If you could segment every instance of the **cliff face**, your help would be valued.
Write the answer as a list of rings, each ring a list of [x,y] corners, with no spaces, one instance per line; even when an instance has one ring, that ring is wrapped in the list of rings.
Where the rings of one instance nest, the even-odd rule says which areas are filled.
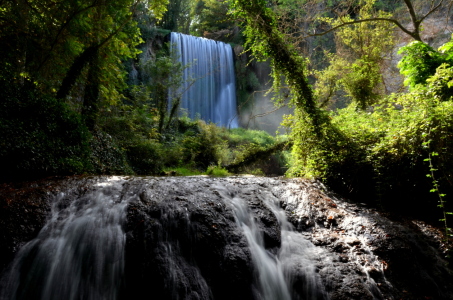
[[[32,257],[25,257],[19,248],[35,237],[25,248],[41,249],[51,234],[70,214],[64,211],[69,209],[74,217],[73,224],[83,223],[76,218],[88,210],[96,210],[91,202],[125,203],[125,220],[108,221],[109,226],[120,226],[125,238],[125,243],[113,244],[118,254],[110,257],[110,251],[90,246],[94,241],[110,238],[103,228],[93,229],[90,240],[77,240],[82,249],[91,249],[80,260],[80,270],[90,275],[105,279],[96,286],[89,280],[91,290],[105,290],[107,278],[111,273],[111,269],[87,270],[85,263],[97,255],[106,260],[105,266],[124,261],[115,280],[115,289],[109,288],[115,299],[129,299],[148,294],[159,299],[453,299],[453,276],[443,257],[441,235],[437,230],[421,222],[409,220],[392,220],[375,210],[339,199],[327,193],[321,184],[304,180],[249,177],[212,178],[202,177],[175,177],[163,178],[143,177],[127,178],[98,177],[55,179],[19,185],[2,185],[0,195],[1,213],[0,236],[2,247],[0,258],[3,272],[0,299],[21,299],[17,296],[10,298],[12,287],[26,287],[24,274],[31,274],[45,268],[37,268]],[[22,266],[12,271],[6,267],[13,261],[14,254],[16,258],[12,266]],[[74,296],[80,289],[64,291]],[[104,212],[93,220],[106,217]],[[87,295],[100,295],[90,291]],[[64,284],[59,280],[57,286]]]

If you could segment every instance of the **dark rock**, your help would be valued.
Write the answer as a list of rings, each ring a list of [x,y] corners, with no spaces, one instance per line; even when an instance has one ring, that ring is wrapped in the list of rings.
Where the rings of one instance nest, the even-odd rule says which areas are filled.
[[[291,236],[307,243],[306,253],[295,251],[290,258],[280,258],[282,263],[290,265],[292,299],[453,299],[453,275],[442,255],[444,251],[441,232],[424,223],[402,220],[391,220],[378,212],[363,206],[352,204],[328,195],[320,183],[297,179],[289,180],[266,178],[244,178],[166,177],[162,178],[130,178],[125,181],[117,201],[129,200],[124,228],[126,239],[124,279],[120,288],[120,299],[142,299],[144,294],[156,299],[258,299],[256,272],[247,241],[242,230],[238,225],[230,201],[236,197],[245,200],[262,235],[268,255],[276,255],[284,246],[283,226],[270,207],[269,200],[284,208],[288,219],[298,232]],[[39,182],[0,186],[0,266],[4,271],[21,245],[35,237],[46,221],[54,199],[62,192],[61,208],[68,206],[74,198],[87,194],[95,184],[109,179],[105,177],[83,178],[47,179]]]

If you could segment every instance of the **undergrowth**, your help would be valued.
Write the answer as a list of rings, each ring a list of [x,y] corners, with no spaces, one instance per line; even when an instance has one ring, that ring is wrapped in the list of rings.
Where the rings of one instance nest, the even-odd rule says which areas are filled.
[[[139,109],[131,106],[124,106],[116,112],[114,118],[110,114],[101,119],[101,129],[111,136],[123,152],[129,165],[136,174],[145,175],[158,175],[167,174],[184,176],[205,173],[213,175],[220,174],[225,165],[229,165],[253,154],[258,149],[267,149],[278,142],[276,138],[263,131],[253,130],[247,130],[242,128],[228,129],[200,120],[192,120],[185,116],[177,117],[163,133],[158,133],[155,115],[156,111],[151,108],[144,106]],[[273,158],[262,161],[241,170],[241,172],[264,174],[263,170],[268,170],[270,165],[277,165],[281,175],[287,162],[286,156],[278,155]]]

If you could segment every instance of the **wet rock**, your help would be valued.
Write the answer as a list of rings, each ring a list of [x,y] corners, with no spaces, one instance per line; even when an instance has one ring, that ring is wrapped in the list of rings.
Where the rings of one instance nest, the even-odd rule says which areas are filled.
[[[310,183],[290,182],[280,200],[286,199],[286,210],[290,220],[298,231],[308,233],[304,235],[319,248],[325,250],[324,257],[318,266],[319,272],[331,299],[453,299],[453,278],[451,270],[442,256],[439,235],[433,230],[428,230],[418,222],[392,221],[377,212],[362,205],[356,205],[336,198],[330,197],[320,189],[316,189]],[[335,223],[329,222],[329,218],[336,219]],[[332,235],[336,239],[328,239]]]
[[[98,179],[77,177],[63,178],[52,178],[33,182],[13,183],[10,184],[6,183],[0,184],[0,272],[6,268],[13,258],[18,249],[36,236],[44,225],[49,214],[53,200],[57,195],[63,192],[67,194],[82,194],[86,192],[87,186]]]
[[[257,278],[247,240],[238,225],[230,203],[234,197],[245,200],[263,237],[266,252],[275,255],[283,250],[282,225],[267,203],[270,199],[284,208],[287,217],[296,231],[289,237],[309,246],[302,252],[295,251],[288,259],[281,262],[290,266],[292,299],[453,299],[453,276],[442,255],[443,247],[439,232],[426,224],[418,222],[390,219],[376,211],[361,205],[356,205],[330,195],[320,183],[297,179],[286,180],[271,178],[244,178],[167,177],[163,178],[131,178],[125,181],[122,193],[116,201],[128,198],[127,219],[124,229],[126,237],[126,260],[124,280],[120,288],[120,299],[141,299],[144,294],[160,299],[259,299],[256,286]],[[106,181],[108,177],[52,179],[21,186],[2,185],[0,196],[0,267],[4,270],[19,247],[34,237],[44,224],[54,198],[63,191],[64,198],[59,205],[68,206],[74,198],[88,193],[97,182]],[[309,289],[318,278],[322,284],[318,290]]]
[[[198,294],[203,299],[253,299],[253,269],[247,243],[236,223],[231,211],[223,204],[220,194],[207,189],[193,190],[201,179],[192,178],[185,182],[180,180],[169,185],[167,181],[157,179],[152,188],[160,193],[154,194],[153,201],[130,203],[126,231],[128,235],[126,250],[126,277],[130,283],[125,288],[125,298],[135,297],[139,298],[152,287],[153,293],[164,299],[188,299],[188,294]],[[259,210],[259,203],[254,202],[255,210]],[[177,194],[186,194],[183,198]],[[266,215],[265,211],[261,213],[262,217]]]

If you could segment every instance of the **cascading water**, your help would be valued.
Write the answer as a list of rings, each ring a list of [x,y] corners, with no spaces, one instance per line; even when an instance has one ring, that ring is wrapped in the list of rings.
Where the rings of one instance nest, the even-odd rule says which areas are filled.
[[[233,57],[231,46],[225,43],[198,37],[172,32],[171,37],[172,48],[183,66],[189,66],[184,71],[184,81],[178,94],[182,94],[180,107],[188,111],[189,117],[194,118],[198,116],[203,120],[215,123],[219,126],[231,128],[238,128],[238,123],[236,102],[235,79]]]
[[[3,289],[0,299],[7,300],[22,299],[69,300],[78,299],[97,300],[101,299],[112,300],[117,298],[124,270],[124,255],[125,235],[122,228],[125,217],[126,200],[120,198],[121,180],[114,179],[103,183],[94,191],[69,203],[73,199],[68,199],[65,194],[59,195],[52,206],[51,215],[46,225],[40,232],[37,237],[24,246],[16,256],[8,276],[2,281]]]
[[[254,220],[254,217],[249,210],[245,201],[236,195],[231,198],[231,202],[235,215],[237,224],[243,231],[248,242],[255,267],[259,285],[259,295],[255,298],[266,300],[289,300],[291,299],[289,290],[285,280],[282,267],[279,259],[266,251],[264,244],[262,233]]]
[[[292,224],[288,221],[284,210],[279,205],[279,200],[271,193],[264,193],[265,196],[263,200],[267,206],[275,215],[279,221],[281,229],[281,236],[282,240],[280,249],[278,255],[289,286],[292,291],[292,299],[302,299],[307,300],[324,299],[328,299],[323,285],[316,270],[315,262],[321,255],[314,245],[306,239],[299,233],[295,231]],[[299,282],[294,282],[295,277],[299,278]]]
[[[242,229],[249,245],[254,265],[258,283],[258,291],[255,299],[272,300],[281,300],[302,299],[307,300],[328,299],[316,270],[314,262],[318,256],[315,247],[300,234],[294,231],[292,225],[288,222],[284,210],[279,207],[278,200],[270,193],[264,190],[260,193],[259,197],[260,201],[270,209],[277,219],[281,230],[281,243],[280,248],[277,254],[273,254],[266,249],[263,239],[263,234],[255,221],[256,216],[254,216],[247,205],[246,201],[237,194],[219,187],[228,204],[232,206],[234,212],[237,225]],[[300,285],[297,290],[293,288],[295,273],[299,273],[298,276]],[[303,278],[302,282],[300,282],[300,278]]]
[[[3,270],[0,285],[0,300],[115,299],[229,300],[234,299],[257,300],[406,299],[453,299],[453,276],[438,253],[413,230],[397,224],[370,210],[326,196],[315,183],[298,180],[284,180],[269,178],[207,178],[203,177],[135,178],[101,177],[70,181],[54,188],[66,191],[53,200],[48,220],[38,235],[19,250],[7,270]],[[32,209],[40,200],[24,201],[7,196],[6,201],[0,202],[2,208],[0,221],[29,223],[37,215],[25,213],[26,209]],[[26,242],[22,237],[11,243],[4,238],[7,231],[15,231],[2,222],[0,228],[1,250]],[[47,208],[51,197],[42,200]],[[26,222],[16,219],[24,217]],[[6,266],[4,259],[0,264]]]

